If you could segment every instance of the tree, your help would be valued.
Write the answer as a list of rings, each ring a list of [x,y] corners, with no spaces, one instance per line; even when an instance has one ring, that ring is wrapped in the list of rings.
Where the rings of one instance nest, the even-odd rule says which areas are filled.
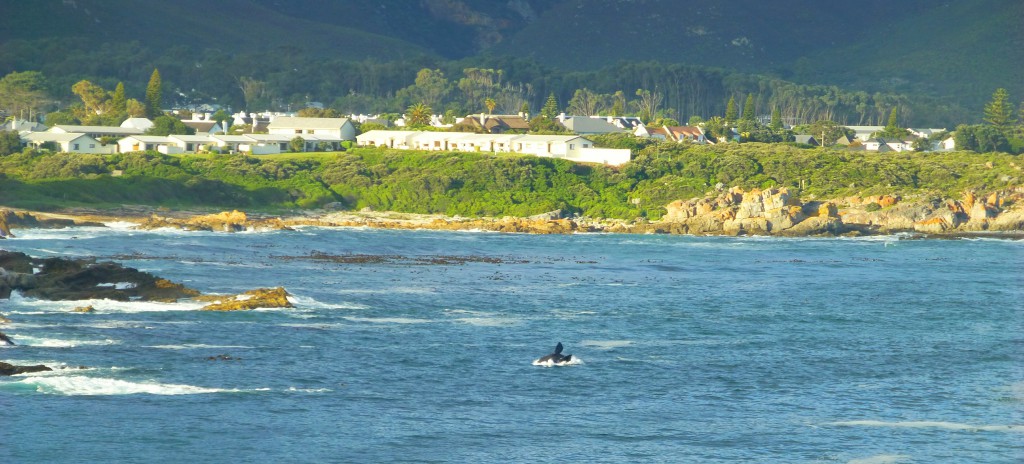
[[[627,103],[626,97],[623,91],[620,90],[615,92],[612,96],[612,100],[613,102],[611,107],[610,112],[612,116],[623,116],[624,114]]]
[[[581,89],[577,89],[569,102],[568,112],[573,115],[586,116],[596,115],[599,112],[597,95],[593,92],[586,88]]]
[[[105,113],[108,108],[110,96],[107,91],[100,86],[93,83],[87,80],[81,80],[72,86],[72,92],[81,98],[83,105],[83,113],[79,118],[84,118],[93,115]]]
[[[643,121],[648,122],[657,117],[659,107],[663,99],[663,94],[656,89],[654,92],[644,89],[638,89],[635,94],[640,98],[632,103],[638,108],[638,115]]]
[[[125,105],[127,114],[131,117],[146,117],[146,108],[145,104],[135,99],[127,99]]]
[[[145,99],[146,111],[146,116],[150,118],[155,118],[162,114],[161,104],[162,94],[162,83],[160,74],[158,69],[154,69],[147,86]]]
[[[989,125],[961,125],[956,128],[954,138],[955,144],[957,149],[974,151],[979,153],[994,152],[1010,152],[1010,145],[1007,139],[1003,133],[993,126]]]
[[[541,110],[541,116],[549,119],[553,119],[559,114],[558,103],[554,93],[552,92],[547,99],[544,105]]]
[[[488,114],[492,114],[496,105],[496,101],[492,98],[489,97],[484,100],[484,104],[487,109],[488,113]]]
[[[830,120],[820,120],[808,125],[804,125],[794,128],[794,131],[799,134],[811,135],[824,145],[833,145],[841,137],[845,136],[851,139],[855,136],[855,132],[842,125]]]
[[[289,150],[292,152],[301,152],[305,151],[305,140],[301,137],[297,136],[290,140],[289,145]]]
[[[28,112],[27,118],[32,119],[32,113],[37,111],[45,105],[47,96],[45,89],[45,81],[43,75],[36,71],[27,71],[25,72],[13,72],[0,79],[0,108],[8,111],[11,115],[25,117],[22,113]]]
[[[779,131],[783,129],[783,124],[781,120],[781,115],[779,110],[776,106],[773,110],[771,115],[770,128],[773,131]]]
[[[738,111],[734,97],[731,95],[727,103],[725,115],[724,119],[726,124],[731,124],[737,121],[738,115]]]
[[[899,127],[897,118],[898,112],[898,107],[892,107],[887,123],[883,130],[872,134],[873,137],[891,138],[898,139],[903,139],[910,135],[909,130]]]
[[[914,150],[918,152],[927,152],[932,150],[933,146],[933,142],[925,137],[921,137],[914,140],[913,145]]]
[[[752,94],[748,93],[744,106],[742,116],[741,115],[742,120],[752,122],[755,120],[755,116],[754,101]]]
[[[427,126],[431,123],[432,109],[423,103],[418,103],[407,108],[406,119],[406,125],[411,127],[422,126]]]
[[[985,105],[983,120],[1005,134],[1009,131],[1016,122],[1013,118],[1014,110],[1013,106],[1009,101],[1009,95],[1005,88],[998,88],[994,93],[991,101]]]
[[[45,117],[45,124],[51,127],[55,125],[77,125],[80,121],[75,116],[72,111],[58,111],[49,113]]]
[[[449,91],[449,82],[445,77],[443,72],[439,70],[432,70],[424,68],[417,73],[414,84],[416,96],[423,103],[428,106],[432,107],[441,105],[443,99]]]
[[[181,121],[176,118],[166,115],[162,115],[157,117],[153,120],[154,126],[144,132],[147,135],[152,135],[165,136],[174,134],[187,135],[191,135],[195,133],[195,129],[188,127]]]
[[[530,110],[529,104],[528,102],[524,102],[521,106],[519,112],[524,116],[529,114]]]
[[[226,132],[228,131],[230,124],[233,118],[229,113],[222,109],[218,109],[216,112],[211,115],[211,119],[217,122],[224,130]]]
[[[22,150],[20,135],[15,131],[0,131],[0,156],[4,156],[19,152]]]
[[[122,82],[118,82],[116,87],[110,98],[110,110],[117,113],[122,113],[126,112],[126,102],[127,102],[124,85]]]

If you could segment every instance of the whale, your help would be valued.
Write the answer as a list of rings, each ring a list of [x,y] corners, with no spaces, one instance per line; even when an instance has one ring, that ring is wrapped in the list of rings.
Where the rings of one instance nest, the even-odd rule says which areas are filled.
[[[564,348],[560,341],[556,346],[553,353],[544,356],[538,359],[533,362],[534,365],[564,365],[572,361],[572,354],[564,355],[561,354]]]

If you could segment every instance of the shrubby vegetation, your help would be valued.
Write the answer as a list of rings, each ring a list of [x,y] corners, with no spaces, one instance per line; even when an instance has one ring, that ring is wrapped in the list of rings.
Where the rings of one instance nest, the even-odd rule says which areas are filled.
[[[661,218],[668,202],[707,194],[718,184],[745,188],[786,186],[802,197],[831,198],[853,194],[922,193],[958,195],[965,189],[996,189],[1021,184],[1021,158],[1001,153],[978,154],[963,152],[934,154],[853,152],[818,148],[810,149],[755,143],[708,146],[654,142],[621,136],[604,136],[601,144],[633,148],[636,159],[620,168],[520,155],[432,152],[359,148],[340,153],[274,155],[270,156],[206,155],[166,156],[151,151],[111,155],[50,154],[28,149],[0,159],[0,204],[37,209],[76,205],[109,206],[121,204],[144,204],[176,208],[195,207],[259,209],[317,208],[338,201],[348,208],[472,216],[527,216],[557,209],[586,216],[631,219],[636,217]]]

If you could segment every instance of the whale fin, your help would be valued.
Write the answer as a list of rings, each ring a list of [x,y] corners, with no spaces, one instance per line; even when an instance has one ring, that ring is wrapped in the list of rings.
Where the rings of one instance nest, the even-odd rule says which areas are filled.
[[[564,356],[561,360],[561,362],[565,362],[567,363],[571,361],[572,357],[572,355],[571,354]]]
[[[559,354],[561,353],[563,349],[563,346],[560,341],[556,346],[554,352],[554,354]]]

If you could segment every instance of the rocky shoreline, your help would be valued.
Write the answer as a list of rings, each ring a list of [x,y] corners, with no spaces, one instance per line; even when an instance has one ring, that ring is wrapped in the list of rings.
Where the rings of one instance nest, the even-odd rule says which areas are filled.
[[[922,197],[906,198],[896,195],[856,196],[827,200],[803,200],[793,197],[786,188],[744,190],[739,188],[724,189],[706,197],[675,201],[665,206],[667,213],[659,221],[599,219],[565,215],[556,211],[529,217],[469,218],[438,215],[364,211],[307,211],[289,215],[257,215],[236,211],[207,214],[185,211],[171,211],[140,206],[109,210],[72,209],[54,213],[45,213],[0,209],[0,239],[13,236],[12,228],[56,228],[120,222],[132,223],[139,229],[175,228],[185,230],[227,232],[285,230],[297,227],[363,227],[389,229],[465,230],[541,234],[602,233],[720,235],[730,236],[761,235],[789,237],[887,235],[899,233],[915,233],[925,237],[991,236],[1009,238],[1024,238],[1024,186],[1012,189],[988,192],[967,191],[959,198]]]

